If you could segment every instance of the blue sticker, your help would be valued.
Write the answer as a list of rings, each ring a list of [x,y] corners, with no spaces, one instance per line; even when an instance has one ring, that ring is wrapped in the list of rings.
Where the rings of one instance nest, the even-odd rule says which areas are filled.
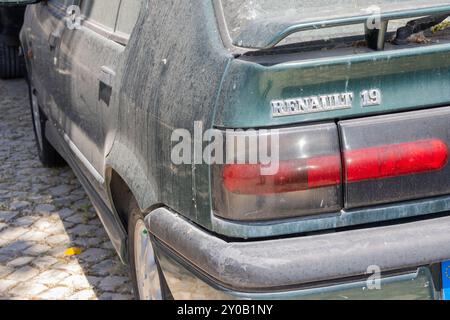
[[[450,261],[449,261],[442,263],[442,275],[443,293],[443,299],[446,300],[450,300]]]

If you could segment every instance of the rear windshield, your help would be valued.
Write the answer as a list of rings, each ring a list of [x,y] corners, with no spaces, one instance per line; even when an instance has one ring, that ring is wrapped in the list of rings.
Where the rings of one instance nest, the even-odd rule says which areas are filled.
[[[391,12],[424,8],[445,5],[449,5],[450,1],[446,0],[428,0],[424,1],[414,0],[335,0],[335,1],[323,0],[221,0],[229,30],[231,37],[235,39],[240,36],[250,24],[259,21],[266,21],[274,19],[279,19],[285,22],[287,21],[304,22],[318,21],[353,16],[361,16],[369,13],[374,13],[374,9],[383,12]],[[353,26],[347,29],[347,33],[352,34],[361,30],[361,26]],[[267,32],[271,30],[260,30],[263,32]]]

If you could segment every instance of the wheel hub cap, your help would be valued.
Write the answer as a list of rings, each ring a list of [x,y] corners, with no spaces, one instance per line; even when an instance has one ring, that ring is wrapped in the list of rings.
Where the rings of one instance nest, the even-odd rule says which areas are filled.
[[[162,299],[160,280],[157,266],[154,251],[151,242],[150,236],[143,220],[139,220],[136,224],[134,236],[135,260],[136,275],[139,292],[139,297],[143,300],[158,300]]]

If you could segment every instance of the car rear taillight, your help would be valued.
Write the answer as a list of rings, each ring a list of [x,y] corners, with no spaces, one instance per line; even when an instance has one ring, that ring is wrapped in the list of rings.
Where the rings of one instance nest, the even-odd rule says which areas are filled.
[[[302,216],[328,212],[339,211],[342,207],[342,164],[339,146],[339,137],[336,124],[324,124],[303,127],[282,129],[278,130],[279,153],[277,171],[270,175],[265,175],[262,169],[267,166],[260,163],[241,163],[237,161],[223,165],[213,165],[212,179],[213,189],[213,209],[216,215],[231,220],[252,221]],[[246,137],[248,141],[255,141],[255,132],[238,133],[227,136],[227,140],[240,139]],[[270,149],[268,154],[273,154],[274,149]],[[249,155],[253,153],[247,149]]]
[[[430,172],[443,169],[446,165],[448,161],[448,148],[445,142],[439,139],[428,139],[414,142],[386,145],[348,151],[344,153],[346,177],[346,182],[351,183],[367,180],[389,178],[413,174]]]
[[[340,156],[332,155],[334,156],[325,156],[306,159],[289,160],[280,162],[278,172],[273,175],[265,176],[261,174],[262,165],[241,164],[225,165],[223,172],[223,179],[225,187],[232,193],[252,195],[266,195],[291,192],[334,186],[341,184],[341,160]]]
[[[450,132],[450,107],[431,110],[344,121],[337,124],[328,124],[279,130],[279,169],[272,175],[262,175],[263,164],[233,163],[214,167],[212,176],[213,188],[213,210],[219,216],[233,220],[251,221],[304,216],[393,202],[450,194],[450,173],[449,158]]]
[[[448,164],[450,139],[450,107],[432,109],[372,117],[368,118],[343,121],[339,123],[341,133],[343,154],[345,166],[344,173],[345,205],[346,209],[398,202],[450,194],[450,168]]]

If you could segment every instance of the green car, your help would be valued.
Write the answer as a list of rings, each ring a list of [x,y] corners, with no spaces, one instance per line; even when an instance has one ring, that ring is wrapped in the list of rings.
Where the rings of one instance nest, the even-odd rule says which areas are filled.
[[[21,38],[30,84],[31,106],[39,156],[47,167],[69,163],[87,191],[122,261],[130,266],[138,299],[449,299],[450,221],[450,38],[448,1],[388,0],[337,1],[330,7],[329,1],[267,0],[125,0],[51,0],[27,6]]]

